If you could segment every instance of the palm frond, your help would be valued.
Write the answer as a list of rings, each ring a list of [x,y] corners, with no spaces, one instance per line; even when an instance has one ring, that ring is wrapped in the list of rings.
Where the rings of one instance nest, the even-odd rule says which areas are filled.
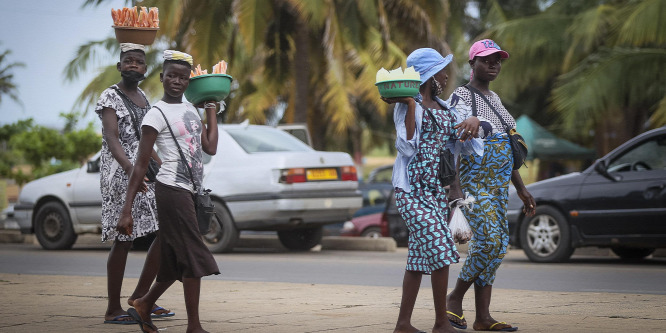
[[[66,81],[72,82],[78,79],[80,74],[97,65],[102,62],[101,59],[105,59],[112,54],[119,54],[119,45],[115,38],[110,37],[103,40],[94,41],[90,41],[80,46],[75,54],[75,57],[68,63],[63,71],[64,76]]]
[[[654,127],[665,126],[666,126],[666,95],[658,104],[656,109],[650,118],[650,122]]]
[[[612,110],[620,110],[628,107],[649,106],[638,111],[648,113],[650,108],[663,99],[663,93],[666,89],[666,77],[660,74],[666,70],[666,49],[617,49],[603,50],[590,56],[572,71],[563,75],[558,79],[551,97],[554,109],[562,114],[566,127],[573,131],[580,130],[577,120],[588,118],[597,121],[608,116],[607,111]],[[631,77],[636,77],[641,79],[632,81]]]
[[[100,72],[84,89],[77,99],[75,105],[82,105],[84,109],[84,115],[87,114],[88,110],[93,109],[96,102],[99,97],[101,92],[119,80],[117,69],[115,65],[111,65],[101,68]]]
[[[627,12],[627,16],[621,20],[621,24],[619,34],[619,44],[629,46],[644,46],[651,47],[660,46],[662,47],[666,45],[666,10],[666,1],[660,0],[645,0],[638,1],[631,5]]]
[[[608,36],[610,35],[612,27],[616,24],[616,16],[617,8],[610,5],[602,5],[589,9],[575,16],[574,20],[567,29],[567,35],[571,36],[571,42],[564,59],[562,70],[566,72],[573,66],[588,55],[593,52],[599,47],[604,45],[609,46]]]
[[[273,6],[267,5],[267,1],[263,0],[243,0],[241,1],[235,1],[233,5],[233,11],[236,16],[236,23],[238,24],[239,30],[245,41],[245,45],[247,49],[253,49],[263,41],[263,36],[266,30],[268,23],[273,15]]]
[[[519,92],[533,85],[542,85],[553,77],[557,76],[560,72],[564,55],[567,49],[568,42],[565,35],[566,27],[571,23],[572,18],[568,16],[539,14],[534,16],[511,20],[497,25],[478,38],[489,37],[495,41],[505,50],[510,53],[511,57],[505,61],[502,67],[502,75],[491,87],[506,99],[513,100]]]

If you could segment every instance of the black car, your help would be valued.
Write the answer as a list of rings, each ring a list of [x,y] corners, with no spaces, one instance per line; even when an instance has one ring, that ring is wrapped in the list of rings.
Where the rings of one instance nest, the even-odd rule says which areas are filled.
[[[589,246],[610,247],[614,253],[624,259],[640,259],[649,255],[657,248],[666,248],[666,126],[642,134],[628,141],[595,162],[586,170],[541,181],[528,185],[528,189],[537,202],[536,215],[528,218],[522,212],[523,204],[514,190],[509,193],[508,218],[511,245],[522,248],[530,260],[537,262],[557,262],[566,261],[576,248]]]

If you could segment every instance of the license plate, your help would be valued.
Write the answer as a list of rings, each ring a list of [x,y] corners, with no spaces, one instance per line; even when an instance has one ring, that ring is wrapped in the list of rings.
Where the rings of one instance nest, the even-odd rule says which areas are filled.
[[[308,169],[306,172],[307,180],[309,181],[324,180],[337,180],[338,178],[337,170],[333,168],[329,168],[331,169]]]

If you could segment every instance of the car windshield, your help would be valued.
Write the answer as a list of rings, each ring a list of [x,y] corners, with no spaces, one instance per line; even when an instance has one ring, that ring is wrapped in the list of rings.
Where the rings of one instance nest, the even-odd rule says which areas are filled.
[[[663,170],[666,169],[666,135],[662,135],[651,139],[633,148],[614,160],[609,166],[609,171],[618,171],[616,172],[629,171],[654,170],[659,169]]]
[[[249,127],[229,128],[224,130],[248,153],[278,152],[293,151],[313,151],[310,147],[295,137],[283,131],[269,127],[261,127],[247,126]]]

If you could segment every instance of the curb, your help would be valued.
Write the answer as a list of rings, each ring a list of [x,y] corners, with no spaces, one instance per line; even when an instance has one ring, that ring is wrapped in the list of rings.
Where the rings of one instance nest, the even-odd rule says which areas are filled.
[[[395,240],[388,237],[374,238],[353,237],[331,236],[325,236],[322,240],[321,244],[312,249],[315,251],[322,250],[372,251],[379,251],[392,252],[396,251],[397,247]],[[236,246],[238,248],[270,248],[288,251],[280,242],[276,235],[242,234]],[[6,230],[0,230],[0,243],[13,243],[38,244],[33,234],[23,235],[17,230]],[[83,234],[78,237],[75,245],[103,245],[98,234]]]

